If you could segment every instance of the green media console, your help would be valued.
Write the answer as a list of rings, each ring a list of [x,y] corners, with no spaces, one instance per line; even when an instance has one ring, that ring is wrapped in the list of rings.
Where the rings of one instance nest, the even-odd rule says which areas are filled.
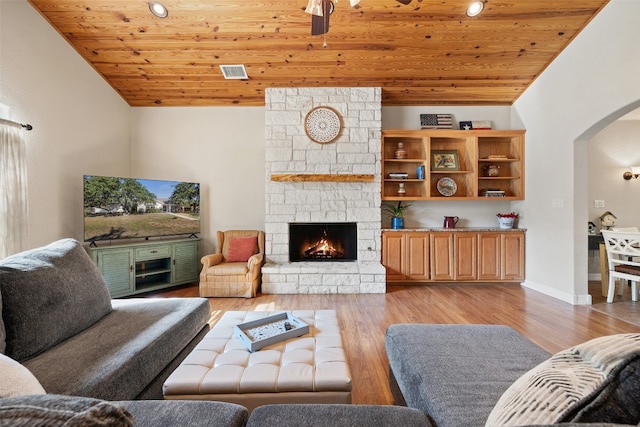
[[[110,245],[101,247],[86,247],[88,252],[101,271],[108,286],[111,296],[115,298],[162,289],[173,286],[194,282],[198,280],[200,264],[200,240],[196,238]]]

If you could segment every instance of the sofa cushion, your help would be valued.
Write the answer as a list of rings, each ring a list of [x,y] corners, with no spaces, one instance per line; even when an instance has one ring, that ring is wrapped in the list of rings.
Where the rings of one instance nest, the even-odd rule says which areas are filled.
[[[0,288],[2,296],[2,312],[6,333],[6,354],[16,360],[21,362],[71,337],[87,328],[110,312],[112,308],[109,292],[100,271],[79,242],[73,239],[62,239],[47,246],[12,255],[0,261]]]
[[[0,289],[0,353],[4,354],[6,349],[6,333],[3,319],[1,314],[2,312],[2,298],[1,287]],[[0,278],[2,277],[1,274],[1,270],[0,273]]]
[[[343,427],[359,426],[378,427],[396,426],[411,427],[427,427],[431,425],[424,413],[416,409],[398,406],[382,405],[321,404],[273,404],[256,407],[251,413],[247,427],[277,426],[282,427]]]
[[[550,424],[562,422],[601,422],[635,424],[640,418],[640,334],[620,334],[598,338],[557,353],[519,378],[502,396],[491,413],[487,421],[487,426],[511,426],[527,424]]]
[[[24,362],[25,366],[34,374],[49,393],[85,396],[109,400],[126,400],[136,398],[181,352],[207,325],[210,315],[209,301],[204,298],[131,298],[113,300],[113,311],[92,326],[52,348]]]
[[[38,394],[45,394],[45,391],[39,382],[31,372],[27,368],[5,355],[0,354],[0,398],[18,396]]]
[[[243,406],[231,403],[212,401],[178,400],[134,400],[130,401],[119,401],[113,402],[125,408],[134,418],[136,427],[158,427],[173,426],[206,427],[214,426],[219,427],[245,427],[248,417],[248,410]]]
[[[438,427],[483,426],[490,412],[501,395],[513,382],[530,369],[548,358],[550,354],[511,328],[498,325],[443,325],[421,324],[396,324],[388,327],[385,344],[389,361],[391,386],[397,401],[404,399],[407,405],[421,410],[430,416]],[[398,387],[394,389],[394,377]]]
[[[253,254],[257,253],[258,248],[257,245],[258,243],[257,236],[250,236],[246,237],[233,237],[230,239],[230,243],[228,255],[225,262],[246,262]]]
[[[94,426],[116,426],[120,427],[133,426],[133,417],[119,405],[100,400],[78,397],[45,394],[39,395],[5,398],[0,400],[0,425],[10,425],[14,427],[41,426],[53,427]]]

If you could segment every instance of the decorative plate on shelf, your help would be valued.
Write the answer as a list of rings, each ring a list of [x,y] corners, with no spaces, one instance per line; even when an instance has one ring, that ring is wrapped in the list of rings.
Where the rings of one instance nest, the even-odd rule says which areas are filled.
[[[437,188],[438,192],[444,196],[452,196],[456,193],[457,189],[457,185],[454,180],[448,177],[445,177],[440,179],[437,183]]]
[[[334,142],[340,135],[343,126],[342,119],[338,111],[330,107],[320,106],[309,111],[304,121],[305,131],[308,137],[316,143],[325,144]]]

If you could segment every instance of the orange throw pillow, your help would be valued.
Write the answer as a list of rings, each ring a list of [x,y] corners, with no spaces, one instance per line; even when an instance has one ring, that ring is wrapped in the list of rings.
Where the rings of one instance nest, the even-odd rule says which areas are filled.
[[[229,262],[246,262],[255,252],[257,244],[257,236],[250,236],[248,237],[235,237],[231,238],[230,243],[228,254],[226,261]]]

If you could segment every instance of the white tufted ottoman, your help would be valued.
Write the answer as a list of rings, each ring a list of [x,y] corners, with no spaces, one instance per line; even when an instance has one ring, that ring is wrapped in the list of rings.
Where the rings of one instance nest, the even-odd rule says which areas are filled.
[[[163,385],[164,399],[213,400],[242,404],[250,410],[261,405],[275,403],[351,403],[351,378],[343,347],[339,324],[334,310],[295,310],[290,312],[310,326],[309,334],[271,345],[253,353],[249,352],[244,344],[234,334],[234,325],[258,319],[281,312],[230,311],[225,313],[212,329],[167,379]]]

